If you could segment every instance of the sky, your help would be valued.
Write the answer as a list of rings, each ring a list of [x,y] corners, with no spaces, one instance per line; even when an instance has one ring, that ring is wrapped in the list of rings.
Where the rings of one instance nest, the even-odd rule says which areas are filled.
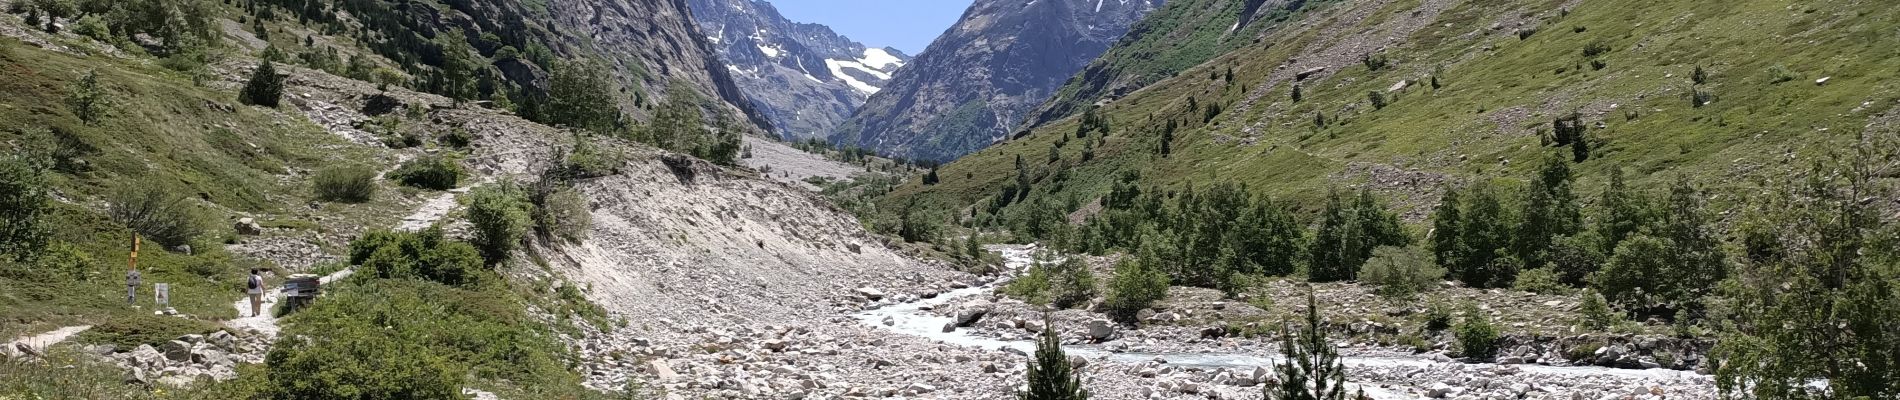
[[[870,47],[893,47],[913,56],[919,54],[939,35],[956,21],[970,4],[972,0],[768,0],[790,21],[828,25],[836,32]]]

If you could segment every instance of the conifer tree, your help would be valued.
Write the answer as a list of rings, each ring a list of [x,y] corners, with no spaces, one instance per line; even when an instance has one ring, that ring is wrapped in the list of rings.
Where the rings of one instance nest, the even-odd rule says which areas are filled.
[[[272,62],[266,59],[255,70],[241,91],[240,100],[247,104],[276,108],[280,102],[283,90],[283,78],[278,75]]]
[[[1075,371],[1069,359],[1061,348],[1061,342],[1049,312],[1044,312],[1044,329],[1038,340],[1034,359],[1028,365],[1026,390],[1017,393],[1017,400],[1085,400],[1089,398],[1089,392],[1082,387],[1080,375]]]
[[[1326,338],[1318,312],[1315,296],[1309,291],[1307,298],[1306,325],[1296,332],[1283,324],[1282,345],[1281,349],[1284,359],[1275,371],[1279,377],[1279,385],[1267,386],[1264,390],[1268,400],[1342,400],[1348,398],[1345,386],[1345,368],[1335,348]],[[1351,398],[1363,398],[1362,393]]]
[[[1554,152],[1547,156],[1534,179],[1522,205],[1522,219],[1513,238],[1513,250],[1518,259],[1533,268],[1542,267],[1548,258],[1546,254],[1557,237],[1575,234],[1581,227],[1581,212],[1571,190],[1572,175],[1567,161]]]

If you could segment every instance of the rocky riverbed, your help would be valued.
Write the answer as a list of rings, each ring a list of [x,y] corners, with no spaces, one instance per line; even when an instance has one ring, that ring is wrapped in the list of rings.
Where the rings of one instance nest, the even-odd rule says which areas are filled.
[[[981,317],[965,322],[956,305],[993,300],[991,285],[972,281],[947,291],[897,303],[898,297],[865,291],[854,293],[864,311],[812,321],[759,325],[708,323],[674,323],[666,340],[638,338],[629,333],[587,338],[580,345],[590,386],[607,390],[636,389],[671,398],[881,398],[1004,399],[1023,382],[1024,369],[1033,345],[1022,337],[999,335],[1001,320],[1014,330],[1042,329],[1036,319]],[[1375,346],[1342,347],[1352,385],[1379,399],[1446,398],[1497,399],[1715,399],[1712,377],[1692,372],[1663,369],[1622,369],[1587,366],[1461,362],[1439,353],[1414,354]],[[1171,334],[1153,334],[1109,324],[1084,311],[1063,311],[1057,325],[1096,399],[1258,399],[1273,380],[1277,349],[1269,343],[1231,339],[1193,339]],[[1016,267],[1028,262],[1028,247],[998,247]],[[960,321],[978,328],[958,327]]]

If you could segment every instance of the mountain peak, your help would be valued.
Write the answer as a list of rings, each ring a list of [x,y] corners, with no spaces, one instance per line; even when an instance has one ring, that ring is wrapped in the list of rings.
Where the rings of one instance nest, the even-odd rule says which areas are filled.
[[[895,71],[910,60],[910,56],[894,49],[869,47],[837,33],[826,25],[788,21],[768,2],[757,0],[690,0],[689,4],[701,29],[705,33],[740,86],[750,94],[750,101],[779,131],[781,137],[791,139],[822,137],[873,94],[883,89]]]

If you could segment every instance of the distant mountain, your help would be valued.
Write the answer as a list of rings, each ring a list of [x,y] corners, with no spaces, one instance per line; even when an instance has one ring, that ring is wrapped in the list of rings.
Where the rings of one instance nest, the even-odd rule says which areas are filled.
[[[870,48],[834,32],[824,25],[792,22],[786,19],[768,2],[760,0],[688,0],[697,24],[720,54],[728,70],[759,111],[776,127],[780,136],[789,139],[823,137],[890,81],[894,72],[910,61],[910,56],[892,48]]]
[[[887,155],[929,160],[948,160],[980,149],[1006,135],[1057,88],[1122,37],[1132,25],[1164,2],[1160,0],[977,0],[964,15],[882,91],[872,97],[830,137],[834,143],[869,148]]]

